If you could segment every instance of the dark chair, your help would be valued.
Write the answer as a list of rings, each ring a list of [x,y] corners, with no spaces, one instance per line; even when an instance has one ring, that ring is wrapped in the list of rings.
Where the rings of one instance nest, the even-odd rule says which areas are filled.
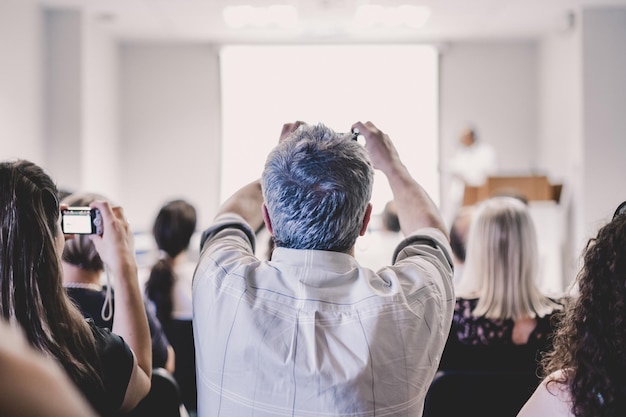
[[[174,377],[178,383],[181,391],[183,403],[188,411],[195,411],[197,407],[196,370],[194,341],[193,334],[193,326],[191,320],[171,320],[162,324],[164,331],[169,341],[175,352],[175,366]]]
[[[447,417],[459,415],[479,415],[485,417],[515,417],[541,381],[534,373],[511,371],[446,370],[437,372],[426,396],[423,417]]]
[[[154,368],[152,371],[151,388],[148,394],[127,416],[134,417],[181,417],[180,408],[182,404],[182,396],[178,384],[172,375],[168,371],[163,368]]]

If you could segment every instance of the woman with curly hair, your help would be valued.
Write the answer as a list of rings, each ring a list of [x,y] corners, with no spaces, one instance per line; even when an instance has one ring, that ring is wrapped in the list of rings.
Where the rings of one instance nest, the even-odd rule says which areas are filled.
[[[626,201],[618,208],[612,221],[600,229],[596,237],[589,240],[584,253],[584,264],[577,278],[578,294],[567,307],[554,340],[554,350],[544,358],[544,372],[546,377],[519,413],[517,417],[528,417],[540,415],[586,417],[626,416],[626,214],[622,214]]]

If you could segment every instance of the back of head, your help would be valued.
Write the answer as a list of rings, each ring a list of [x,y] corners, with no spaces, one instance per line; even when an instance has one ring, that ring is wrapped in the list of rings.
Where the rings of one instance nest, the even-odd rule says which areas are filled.
[[[462,132],[460,138],[460,143],[464,145],[465,146],[469,147],[471,146],[478,141],[478,136],[477,131],[475,127],[471,125],[468,125]]]
[[[467,242],[468,236],[473,214],[475,210],[475,206],[463,206],[457,213],[450,229],[450,242],[453,254],[459,262],[464,263],[466,258]]]
[[[63,261],[88,271],[99,272],[103,270],[104,266],[102,261],[96,250],[94,245],[88,235],[77,235],[72,239],[66,241],[62,256]],[[95,200],[107,200],[104,196],[93,193],[73,193],[63,198],[61,202],[66,204],[71,207],[86,207]]]
[[[2,313],[5,318],[16,318],[31,338],[34,333],[43,332],[38,321],[44,319],[51,298],[62,289],[60,266],[56,252],[55,239],[58,229],[59,207],[57,199],[57,189],[50,177],[38,166],[28,161],[19,160],[12,162],[4,162],[0,164],[0,220],[2,224],[2,233],[0,237],[0,249],[2,253],[0,257],[1,303]]]
[[[494,197],[482,202],[472,220],[467,245],[467,254],[463,279],[460,283],[457,294],[463,297],[477,296],[480,300],[473,314],[495,319],[533,317],[537,316],[541,317],[553,310],[554,306],[548,299],[540,294],[536,284],[538,264],[538,253],[536,233],[533,221],[525,204],[517,199],[509,197]]]
[[[175,279],[173,265],[174,258],[188,248],[192,236],[195,231],[197,218],[195,209],[190,203],[179,199],[167,203],[160,209],[153,226],[153,234],[158,247],[162,254],[161,258],[152,268],[145,286],[146,296],[154,302],[158,319],[164,323],[171,319],[173,304],[172,290]]]
[[[401,230],[399,219],[396,206],[395,201],[391,200],[392,201],[387,202],[384,208],[382,215],[382,223],[385,230],[395,232],[400,232]]]
[[[322,124],[308,126],[302,126],[289,137],[279,143],[268,157],[262,177],[262,185],[265,201],[272,224],[276,247],[347,252],[353,247],[363,224],[364,217],[371,195],[373,180],[373,168],[366,151],[359,143],[350,139],[350,135],[336,133]]]
[[[75,381],[89,379],[100,381],[92,362],[96,360],[93,336],[81,314],[69,301],[62,286],[62,271],[57,250],[57,234],[61,233],[58,222],[60,213],[56,186],[50,177],[36,164],[23,160],[0,163],[0,221],[2,225],[0,237],[0,308],[4,318],[17,321],[24,330],[31,345],[57,358]]]
[[[183,251],[188,248],[192,236],[195,231],[197,218],[194,206],[184,200],[178,199],[167,203],[161,208],[155,220],[153,227],[153,234],[159,250],[164,251],[169,257],[173,258]]]

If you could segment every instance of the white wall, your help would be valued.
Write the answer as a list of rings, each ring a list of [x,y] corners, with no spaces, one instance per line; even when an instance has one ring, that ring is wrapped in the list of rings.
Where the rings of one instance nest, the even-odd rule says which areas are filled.
[[[83,72],[81,60],[82,48],[82,18],[78,10],[65,9],[61,10],[48,10],[44,12],[45,82],[45,114],[44,133],[46,148],[46,167],[60,188],[71,190],[80,188],[82,172],[81,146],[82,138],[83,109],[81,96]]]
[[[554,181],[558,181],[571,175],[573,171],[580,169],[582,162],[582,77],[580,65],[580,32],[577,28],[567,32],[557,33],[544,39],[540,45],[540,58],[539,119],[538,166],[548,171]]]
[[[81,156],[81,177],[80,188],[85,191],[97,192],[115,201],[121,199],[121,163],[118,128],[118,55],[117,40],[111,36],[106,25],[101,23],[88,14],[82,14],[82,49],[81,60],[82,78],[81,99],[82,105]]]
[[[582,205],[586,234],[594,235],[597,228],[610,220],[617,205],[626,199],[626,160],[626,119],[625,115],[626,103],[626,8],[583,9],[582,18],[582,56],[584,147],[584,184]]]
[[[566,33],[555,34],[542,40],[541,57],[540,143],[538,155],[543,166],[548,168],[554,176],[563,176],[568,187],[566,196],[565,226],[569,237],[565,246],[566,278],[573,279],[581,264],[581,254],[588,239],[594,236],[599,228],[611,219],[614,210],[621,201],[626,200],[626,186],[622,180],[626,175],[624,160],[626,150],[624,109],[626,109],[626,46],[623,41],[626,37],[626,8],[589,8],[578,11],[575,27]]]
[[[563,271],[563,285],[567,287],[579,269],[579,256],[584,243],[580,203],[583,197],[582,190],[583,166],[582,95],[581,46],[580,24],[576,23],[566,31],[556,32],[543,39],[540,45],[540,52],[539,123],[538,159],[540,167],[548,173],[551,182],[564,184],[560,205],[560,216],[557,227],[562,237]]]
[[[100,193],[114,200],[119,199],[119,155],[117,131],[117,49],[115,39],[107,33],[107,28],[93,19],[88,12],[70,8],[49,10],[44,13],[45,63],[45,120],[46,166],[59,187],[72,191],[86,191]]]
[[[481,140],[494,146],[497,154],[499,168],[502,173],[520,173],[526,176],[535,166],[537,143],[537,111],[538,89],[537,44],[533,42],[467,43],[458,42],[450,44],[441,50],[440,89],[440,163],[445,165],[445,158],[451,156],[458,141],[460,133],[467,123],[472,123],[476,127]],[[450,184],[442,178],[442,208],[446,208],[447,200],[445,191]]]
[[[121,149],[122,202],[135,230],[149,230],[160,206],[172,198],[185,198],[195,205],[199,215],[199,228],[206,226],[214,217],[219,201],[220,149],[220,103],[218,54],[211,45],[186,43],[180,44],[125,43],[121,45],[120,54],[119,84]]]
[[[42,164],[45,157],[44,145],[42,139],[42,75],[41,14],[39,2],[32,0],[2,0],[0,4],[0,160],[23,158]]]

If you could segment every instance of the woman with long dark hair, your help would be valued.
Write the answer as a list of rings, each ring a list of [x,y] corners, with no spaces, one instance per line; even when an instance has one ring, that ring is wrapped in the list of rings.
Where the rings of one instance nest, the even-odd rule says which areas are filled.
[[[162,325],[166,335],[175,352],[175,367],[174,376],[180,385],[186,409],[196,411],[196,385],[195,356],[192,325],[192,300],[191,285],[196,263],[189,258],[188,251],[191,239],[195,231],[197,218],[194,206],[184,200],[178,199],[164,204],[156,217],[153,227],[153,233],[159,252],[159,259],[152,268],[145,287],[146,296],[155,304],[158,319]]]
[[[116,286],[116,313],[124,316],[112,333],[99,328],[85,319],[67,296],[63,286],[61,259],[65,238],[60,228],[60,208],[57,187],[41,167],[25,159],[0,163],[0,313],[5,320],[19,324],[31,346],[58,361],[95,409],[104,416],[131,409],[147,394],[150,387],[151,363],[150,338],[137,279],[137,267],[134,257],[132,233],[120,207],[112,208],[107,202],[95,202],[90,206],[100,211],[104,230],[102,235],[93,235],[92,239],[100,255],[114,277]]]

